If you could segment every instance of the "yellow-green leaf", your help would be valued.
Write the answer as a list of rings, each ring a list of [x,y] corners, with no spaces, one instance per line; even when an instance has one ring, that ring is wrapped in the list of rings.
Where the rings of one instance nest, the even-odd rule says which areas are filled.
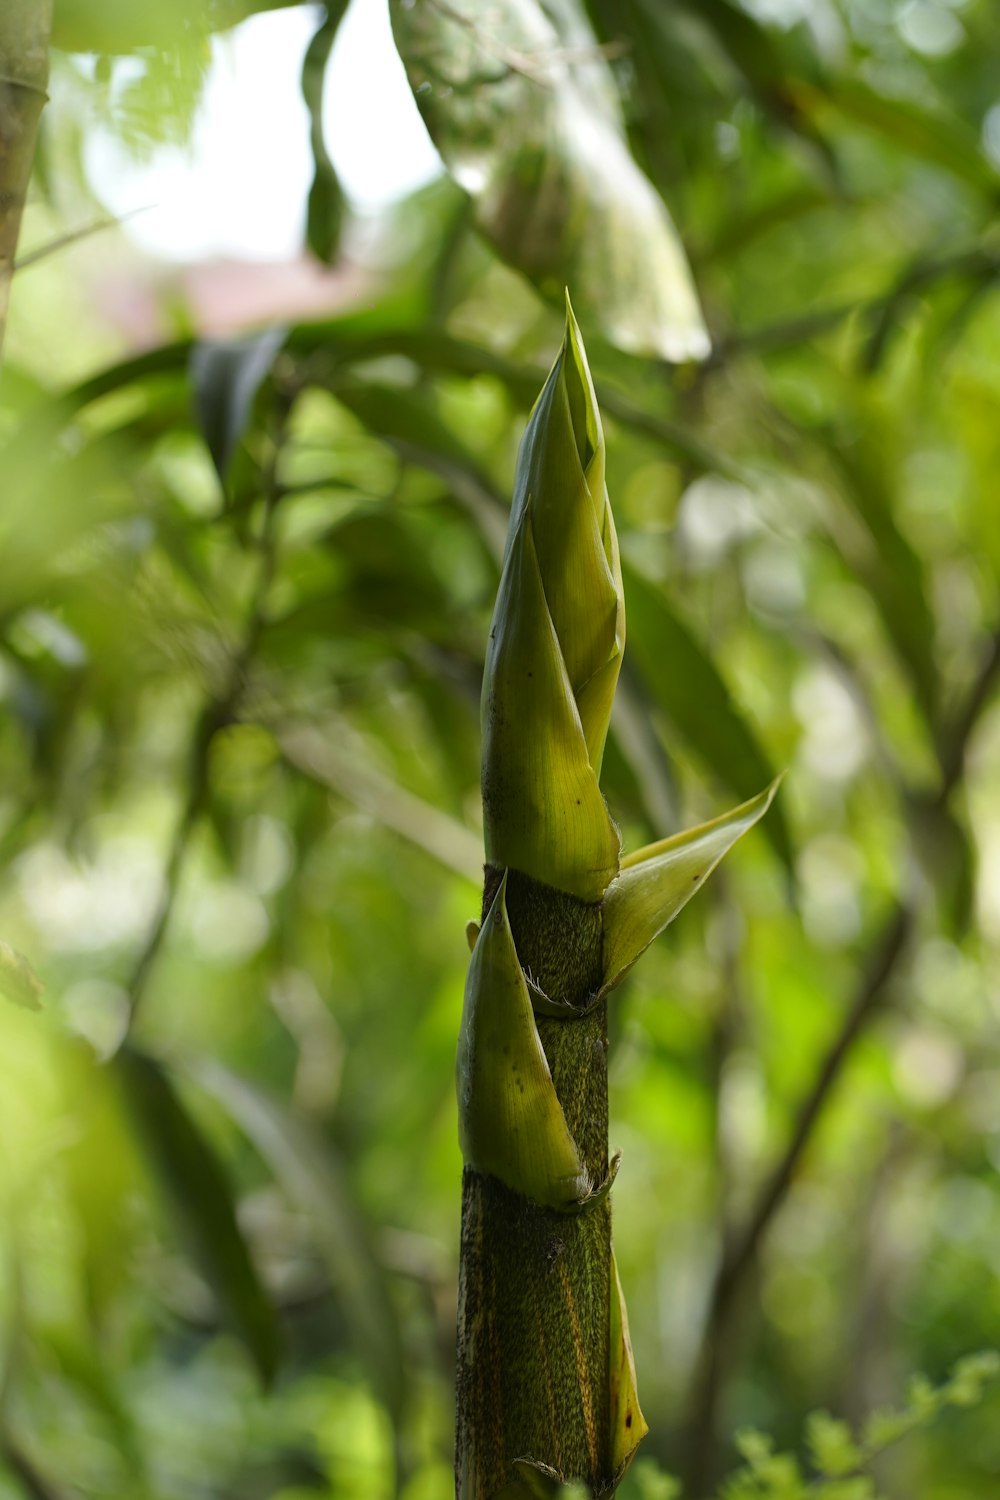
[[[638,1401],[635,1370],[626,1307],[613,1248],[611,1254],[610,1317],[610,1351],[611,1471],[617,1481],[625,1472],[639,1443],[649,1430]]]
[[[510,929],[505,902],[505,874],[477,940],[467,979],[456,1069],[460,1141],[465,1163],[479,1172],[495,1176],[511,1188],[548,1207],[563,1208],[588,1195],[591,1184],[557,1098]]]
[[[777,779],[763,792],[723,816],[643,848],[623,860],[621,872],[608,889],[604,910],[604,991],[615,987],[658,934],[667,926],[701,886],[729,850],[767,811],[781,779]]]
[[[504,259],[528,277],[545,297],[557,300],[566,281],[573,286],[589,320],[620,348],[673,360],[698,359],[708,354],[709,342],[684,251],[665,205],[629,152],[615,78],[600,52],[579,0],[548,7],[535,0],[463,0],[461,7],[392,0],[394,34],[424,121],[452,176],[471,195],[478,224]]]
[[[501,581],[487,653],[482,709],[484,825],[487,861],[498,867],[511,867],[585,900],[598,900],[617,871],[620,842],[589,759],[583,728],[542,586],[529,517],[525,516],[514,536]]]

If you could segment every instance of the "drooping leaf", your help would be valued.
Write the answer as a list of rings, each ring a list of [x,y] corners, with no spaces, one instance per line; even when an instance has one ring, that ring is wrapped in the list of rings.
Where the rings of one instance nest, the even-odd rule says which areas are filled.
[[[538,1032],[528,992],[507,917],[505,874],[477,939],[467,977],[456,1069],[460,1140],[465,1164],[498,1178],[509,1187],[548,1207],[565,1208],[588,1196],[592,1186],[563,1114]]]
[[[41,996],[44,992],[44,986],[26,957],[4,941],[0,940],[0,994],[16,1005],[31,1010],[41,1010]]]
[[[329,1267],[333,1290],[351,1329],[358,1354],[368,1370],[375,1390],[395,1417],[403,1399],[402,1355],[398,1325],[382,1272],[371,1247],[365,1225],[335,1151],[306,1120],[295,1115],[263,1089],[211,1060],[195,1064],[191,1070],[198,1083],[224,1107],[268,1164],[289,1199],[307,1216],[317,1247]]]
[[[633,159],[626,144],[615,83],[580,9],[572,2],[547,10],[536,0],[469,0],[461,7],[392,1],[393,30],[417,101],[431,135],[453,176],[473,197],[478,223],[504,259],[528,276],[547,299],[559,300],[568,284],[586,320],[620,348],[674,360],[702,358],[710,348],[684,252],[664,204]]]
[[[664,592],[623,562],[627,611],[630,624],[629,652],[654,701],[664,709],[675,732],[734,794],[746,798],[775,779],[775,773],[749,725],[733,701],[727,685],[707,651],[667,602]],[[780,804],[764,826],[768,838],[790,874],[793,870],[792,845]]]
[[[111,1063],[123,1089],[125,1102],[175,1218],[201,1270],[233,1328],[245,1343],[266,1385],[272,1380],[278,1363],[279,1337],[275,1314],[257,1272],[237,1219],[231,1189],[221,1163],[184,1105],[164,1067],[152,1057],[129,1044],[120,1050]]]
[[[324,19],[310,42],[303,62],[301,88],[310,117],[310,134],[314,171],[307,202],[306,240],[309,248],[322,264],[333,264],[337,256],[345,213],[344,195],[335,167],[326,145],[323,124],[323,99],[326,68],[340,25],[347,8],[347,0],[328,0]]]
[[[670,923],[704,883],[728,851],[769,809],[778,785],[778,780],[750,801],[712,821],[674,835],[623,858],[621,872],[607,890],[604,905],[604,990],[615,987],[654,939]]]
[[[191,353],[190,370],[193,387],[195,414],[221,481],[225,484],[234,454],[249,425],[255,399],[287,337],[287,329],[274,327],[244,338],[204,342],[195,346]]]

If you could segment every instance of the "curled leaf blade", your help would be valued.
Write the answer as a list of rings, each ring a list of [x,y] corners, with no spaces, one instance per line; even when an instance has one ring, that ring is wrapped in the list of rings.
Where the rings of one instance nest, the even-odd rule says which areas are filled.
[[[641,849],[623,860],[621,872],[606,893],[604,909],[604,993],[616,986],[659,933],[674,919],[737,841],[762,818],[772,802],[781,778],[777,778],[765,791],[722,816]]]
[[[684,250],[665,204],[629,152],[616,83],[607,61],[601,57],[581,4],[544,6],[536,0],[463,0],[461,7],[392,0],[393,30],[418,107],[451,175],[472,197],[477,223],[503,259],[527,276],[544,296],[557,301],[566,282],[573,285],[592,322],[619,348],[676,361],[704,358],[710,346]]]
[[[311,145],[314,167],[314,174],[307,201],[306,239],[308,247],[321,263],[331,265],[336,261],[345,215],[344,195],[333,161],[326,146],[322,115],[326,70],[339,28],[347,9],[347,0],[328,0],[324,17],[309,45],[303,63],[301,85],[303,99],[309,112]]]

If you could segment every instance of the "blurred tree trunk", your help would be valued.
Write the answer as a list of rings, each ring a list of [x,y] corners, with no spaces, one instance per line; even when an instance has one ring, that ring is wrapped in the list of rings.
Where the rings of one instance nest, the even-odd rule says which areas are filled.
[[[23,208],[33,162],[38,123],[47,97],[48,49],[52,18],[52,0],[0,0],[0,353],[3,346],[12,276]]]

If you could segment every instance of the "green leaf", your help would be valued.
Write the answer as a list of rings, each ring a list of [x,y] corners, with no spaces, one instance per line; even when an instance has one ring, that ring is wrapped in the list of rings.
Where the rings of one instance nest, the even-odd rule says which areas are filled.
[[[752,797],[757,789],[776,780],[774,771],[752,731],[734,703],[722,675],[693,632],[670,607],[664,593],[623,561],[627,612],[630,625],[629,652],[653,698],[665,710],[674,730],[724,785],[741,798]],[[794,876],[793,848],[780,804],[765,825],[766,834],[790,875]]]
[[[195,414],[221,481],[225,484],[234,454],[249,425],[255,399],[287,337],[287,329],[276,327],[244,338],[221,341],[207,341],[193,347],[190,360],[190,372],[193,385]]]
[[[326,147],[322,114],[326,67],[342,20],[347,9],[347,0],[330,0],[322,23],[312,38],[303,62],[301,86],[310,121],[310,136],[314,166],[314,174],[308,197],[306,235],[308,247],[321,263],[331,265],[336,261],[345,214],[344,194],[332,160]]]
[[[480,1172],[495,1176],[511,1188],[550,1208],[566,1208],[590,1194],[591,1185],[557,1097],[506,913],[506,872],[478,936],[467,976],[456,1068],[460,1141],[465,1164]]]
[[[708,27],[731,63],[746,82],[759,104],[778,128],[795,131],[813,147],[828,175],[834,175],[835,163],[829,145],[800,105],[800,67],[790,66],[785,60],[776,29],[764,26],[742,7],[727,0],[681,0],[683,7]],[[645,7],[654,14],[660,9],[655,0],[644,0]],[[808,66],[813,59],[802,57],[797,62]]]
[[[311,727],[291,725],[280,731],[279,740],[283,754],[291,765],[320,784],[329,787],[420,848],[461,877],[478,886],[482,873],[482,847],[477,835],[443,811],[419,798],[347,752],[335,734]]]
[[[821,1411],[811,1414],[807,1421],[806,1438],[812,1463],[818,1471],[824,1475],[834,1477],[846,1475],[861,1465],[863,1457],[848,1424],[832,1417],[829,1413]]]
[[[897,1411],[890,1408],[883,1408],[874,1410],[865,1421],[862,1437],[864,1449],[876,1452],[893,1444],[910,1431],[913,1423],[910,1413]]]
[[[604,902],[604,982],[602,988],[605,992],[616,986],[658,934],[664,930],[697,891],[738,839],[759,821],[770,806],[781,778],[759,795],[717,819],[662,840],[623,859],[620,875],[609,885]]]
[[[956,1364],[944,1389],[944,1396],[949,1404],[961,1407],[973,1407],[983,1399],[985,1386],[996,1380],[1000,1374],[1000,1351],[987,1350],[961,1358]]]
[[[831,108],[851,120],[883,136],[888,142],[943,169],[995,201],[1000,185],[1000,179],[981,149],[975,134],[956,117],[925,108],[909,100],[889,96],[854,73],[842,72],[825,77],[817,86],[800,81],[797,92],[802,108],[814,118]]]
[[[568,283],[587,321],[622,349],[677,360],[705,357],[710,347],[683,249],[665,206],[629,153],[614,79],[579,6],[570,0],[555,11],[533,0],[473,0],[462,7],[392,0],[394,34],[427,127],[455,180],[472,195],[478,224],[505,260],[529,277],[547,299],[559,302]]]
[[[42,1008],[40,996],[44,993],[44,986],[26,957],[4,941],[0,940],[0,994],[19,1007],[36,1011]]]
[[[167,1199],[201,1269],[232,1326],[249,1350],[266,1385],[271,1382],[278,1363],[279,1334],[274,1311],[257,1273],[236,1217],[230,1185],[218,1158],[187,1111],[161,1063],[130,1045],[120,1049],[110,1065],[122,1085],[126,1104],[148,1158],[160,1180]]]
[[[259,1086],[208,1060],[192,1065],[192,1077],[225,1108],[270,1167],[286,1195],[308,1219],[318,1248],[329,1269],[333,1289],[374,1389],[392,1416],[398,1416],[403,1398],[403,1360],[399,1328],[382,1271],[374,1255],[363,1220],[333,1146],[310,1125]]]
[[[891,501],[891,478],[887,467],[885,434],[876,428],[867,428],[860,438],[836,429],[826,442],[827,451],[844,483],[840,493],[864,528],[866,546],[858,547],[847,534],[836,537],[843,556],[864,583],[911,682],[919,707],[932,729],[936,722],[940,688],[934,654],[936,627],[924,563],[899,527]]]
[[[207,0],[174,0],[168,5],[161,0],[56,0],[52,36],[52,45],[70,51],[115,55],[150,48],[163,48],[190,40],[191,34],[201,37],[209,32],[225,29],[260,11],[285,8],[301,0]]]

